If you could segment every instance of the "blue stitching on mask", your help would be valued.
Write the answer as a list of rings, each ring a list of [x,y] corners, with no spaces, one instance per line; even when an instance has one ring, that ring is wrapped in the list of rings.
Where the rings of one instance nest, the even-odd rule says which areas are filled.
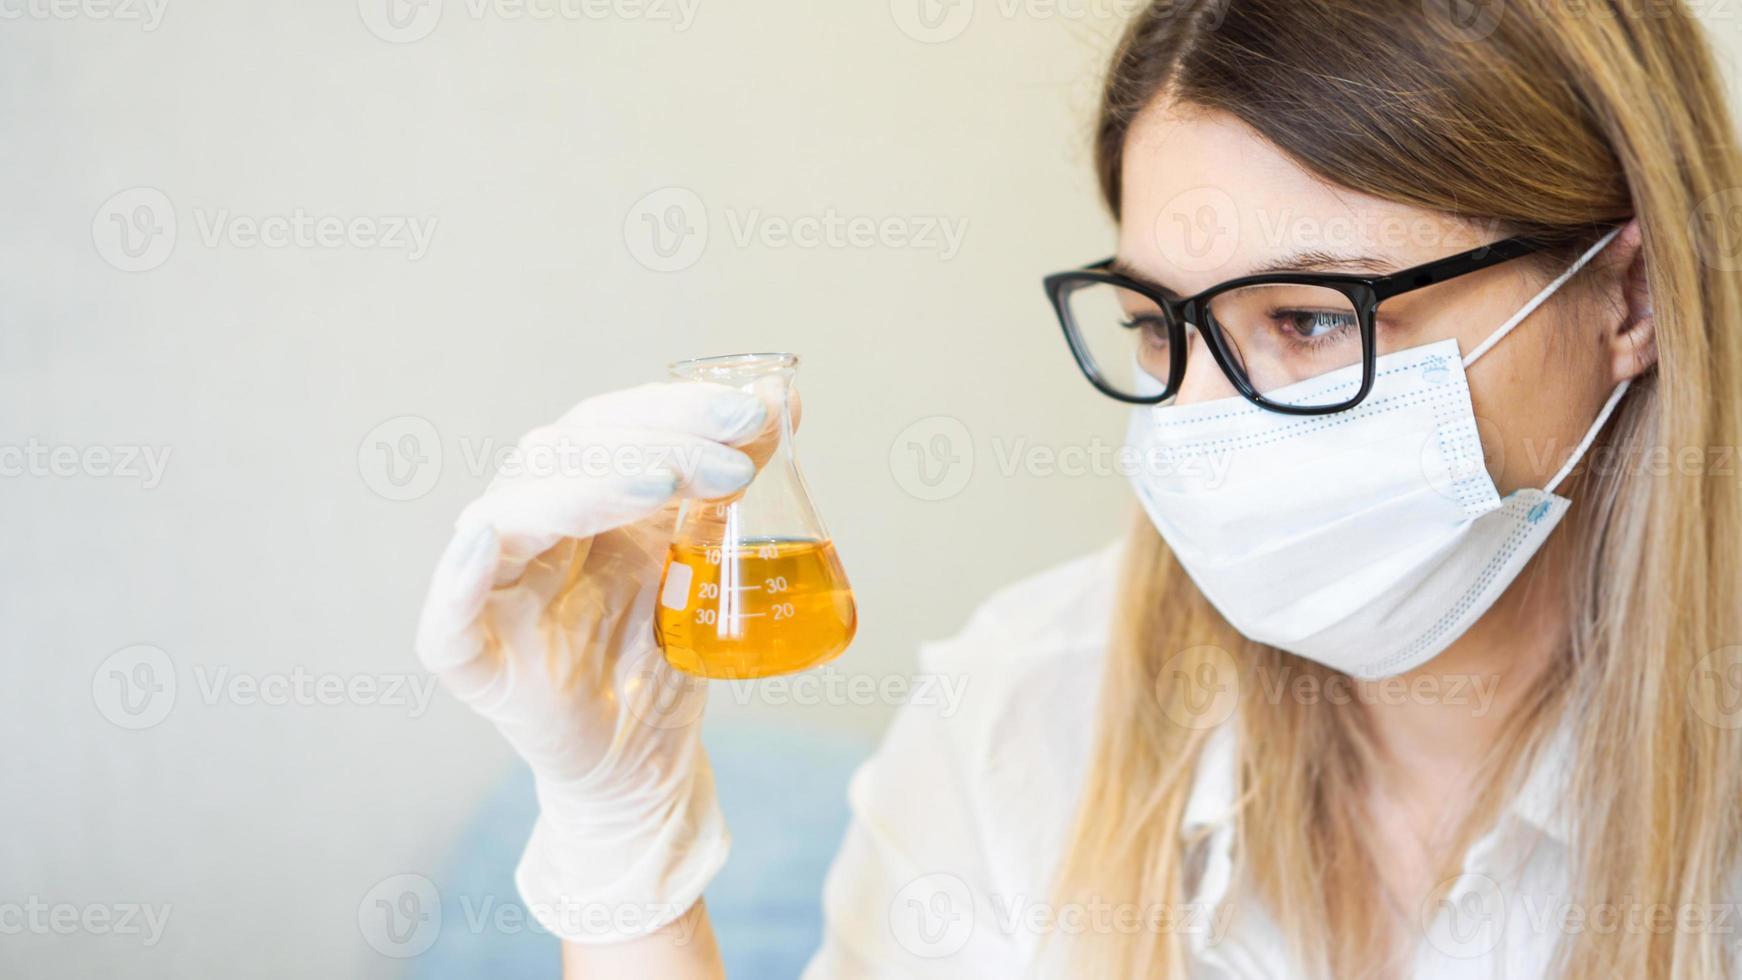
[[[1194,457],[1216,452],[1257,448],[1327,428],[1381,415],[1420,404],[1449,398],[1464,390],[1456,386],[1426,392],[1418,391],[1367,402],[1348,412],[1331,416],[1309,417],[1282,428],[1259,433],[1173,447],[1160,447],[1171,456]]]
[[[1474,518],[1491,511],[1499,499],[1488,476],[1482,457],[1480,439],[1473,422],[1466,426],[1465,419],[1454,410],[1468,400],[1464,399],[1436,404],[1436,436],[1443,460],[1455,468],[1465,461],[1473,464],[1469,473],[1453,482],[1450,489],[1467,517]],[[1468,391],[1459,384],[1458,389]]]
[[[1170,420],[1162,419],[1153,421],[1153,425],[1159,429],[1183,427],[1221,419],[1241,417],[1261,413],[1270,414],[1267,410],[1242,400],[1242,407],[1227,412],[1195,418]],[[1390,368],[1377,372],[1375,376],[1375,387],[1381,378],[1404,372],[1416,370],[1428,363],[1431,357],[1415,363]],[[1321,393],[1326,394],[1348,388],[1358,388],[1359,380],[1338,384],[1326,389]],[[1358,406],[1348,414],[1358,411],[1361,406]]]

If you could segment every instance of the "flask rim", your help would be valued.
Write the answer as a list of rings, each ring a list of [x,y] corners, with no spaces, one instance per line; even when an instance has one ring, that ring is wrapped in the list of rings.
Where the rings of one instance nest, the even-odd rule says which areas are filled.
[[[699,357],[670,362],[667,366],[672,375],[692,380],[706,380],[724,375],[745,379],[796,369],[799,362],[798,355],[788,352],[754,352]]]

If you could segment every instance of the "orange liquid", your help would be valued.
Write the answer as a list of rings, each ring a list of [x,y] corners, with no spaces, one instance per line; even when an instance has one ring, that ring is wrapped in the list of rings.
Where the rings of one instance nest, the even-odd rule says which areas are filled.
[[[655,621],[656,636],[669,663],[688,674],[717,679],[759,678],[803,670],[832,660],[847,648],[856,630],[856,608],[845,574],[830,542],[813,540],[764,539],[744,541],[732,547],[677,543],[671,547],[662,577]]]

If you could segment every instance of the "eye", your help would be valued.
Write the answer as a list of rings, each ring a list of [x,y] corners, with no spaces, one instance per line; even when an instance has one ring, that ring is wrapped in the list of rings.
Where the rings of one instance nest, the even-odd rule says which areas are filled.
[[[1356,328],[1358,319],[1350,312],[1337,310],[1277,310],[1272,313],[1272,318],[1290,338],[1308,340],[1323,338],[1342,330]]]

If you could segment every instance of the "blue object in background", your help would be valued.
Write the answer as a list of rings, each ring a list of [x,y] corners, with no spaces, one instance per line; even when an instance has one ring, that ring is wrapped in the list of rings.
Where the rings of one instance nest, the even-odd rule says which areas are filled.
[[[797,977],[821,942],[821,885],[848,823],[846,788],[853,769],[870,753],[869,743],[851,738],[726,724],[707,728],[704,738],[715,773],[717,791],[734,840],[730,861],[704,894],[722,950],[729,979],[769,980]],[[410,980],[497,980],[501,978],[554,978],[560,975],[559,944],[528,917],[513,884],[513,872],[537,812],[530,774],[522,768],[487,799],[436,880],[442,898],[442,928],[435,945],[409,963]]]

